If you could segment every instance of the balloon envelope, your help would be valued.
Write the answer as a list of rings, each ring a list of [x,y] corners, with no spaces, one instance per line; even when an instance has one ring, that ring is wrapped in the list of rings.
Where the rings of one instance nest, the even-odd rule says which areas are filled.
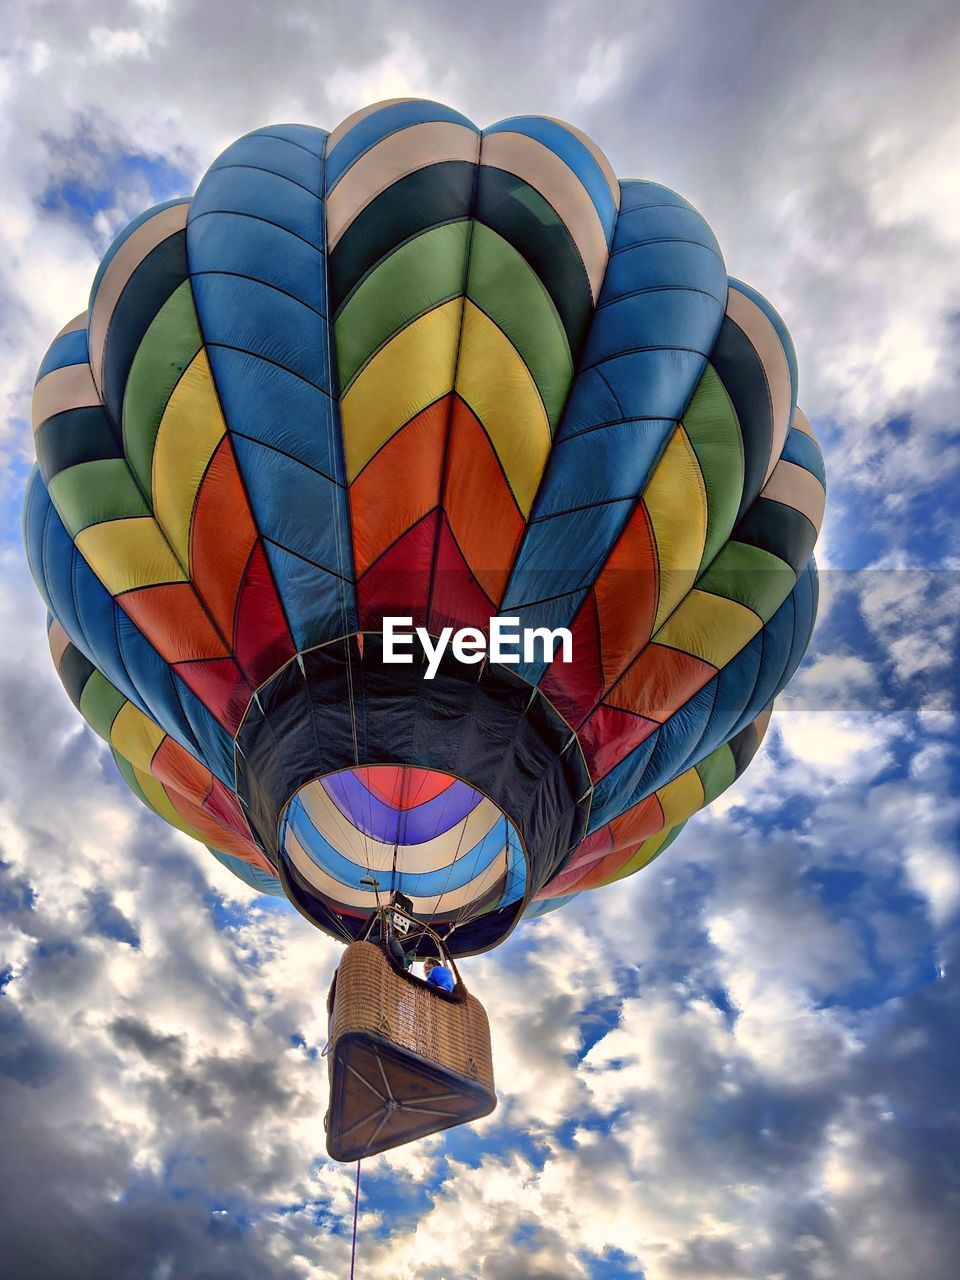
[[[774,699],[796,669],[811,634],[818,599],[812,553],[824,507],[824,462],[797,400],[797,362],[783,321],[759,294],[727,276],[716,238],[692,205],[657,183],[618,180],[599,147],[576,129],[545,117],[516,117],[483,130],[442,104],[400,100],[363,109],[330,133],[302,125],[273,126],[239,139],[211,166],[193,197],[150,209],[118,235],[95,276],[88,310],[59,333],[39,370],[33,413],[38,464],[25,495],[25,539],[32,570],[49,609],[51,653],[66,688],[140,799],[258,889],[286,893],[315,924],[344,939],[359,935],[379,892],[401,890],[460,954],[496,945],[520,919],[642,868],[747,767],[763,736]],[[421,662],[384,662],[383,618],[406,617],[435,637],[446,627],[487,629],[496,615],[572,636],[572,660],[462,663],[448,649],[430,681]]]

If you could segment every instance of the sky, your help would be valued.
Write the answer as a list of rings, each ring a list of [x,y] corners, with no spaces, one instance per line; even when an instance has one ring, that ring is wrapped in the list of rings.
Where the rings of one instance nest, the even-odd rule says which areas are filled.
[[[141,809],[62,691],[46,652],[43,607],[24,566],[18,510],[32,455],[28,403],[36,368],[55,331],[83,308],[98,259],[125,221],[153,202],[191,193],[206,167],[235,136],[269,123],[296,121],[331,128],[359,105],[398,95],[439,98],[483,125],[519,112],[561,116],[596,138],[620,175],[664,182],[694,202],[717,233],[729,271],[773,300],[798,347],[801,404],[822,440],[829,475],[820,621],[809,652],[750,771],[645,872],[522,928],[494,953],[464,962],[465,979],[491,1013],[500,1103],[492,1117],[364,1163],[356,1276],[406,1275],[416,1280],[954,1280],[960,1272],[960,841],[960,739],[956,705],[960,564],[960,87],[960,11],[950,2],[728,0],[452,3],[448,0],[356,0],[271,7],[245,0],[12,0],[0,36],[0,397],[0,1250],[4,1280],[323,1280],[348,1274],[354,1171],[323,1154],[325,992],[340,949],[284,904],[255,896],[191,842]]]

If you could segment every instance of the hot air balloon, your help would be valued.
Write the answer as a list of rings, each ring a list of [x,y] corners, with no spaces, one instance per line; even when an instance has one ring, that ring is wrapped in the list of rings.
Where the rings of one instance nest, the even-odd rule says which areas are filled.
[[[751,287],[729,278],[710,227],[685,199],[652,181],[620,181],[594,141],[558,120],[523,115],[481,130],[457,111],[430,101],[396,100],[361,109],[331,132],[299,124],[264,128],[235,141],[206,172],[193,197],[152,208],[120,232],[96,272],[88,309],[58,334],[40,368],[32,406],[37,462],[25,494],[24,533],[31,569],[49,612],[49,645],[64,686],[139,798],[256,889],[285,896],[319,929],[362,948],[363,985],[413,984],[386,944],[416,936],[426,952],[462,956],[496,947],[521,920],[644,868],[747,767],[810,639],[818,596],[813,551],[826,497],[823,458],[797,400],[795,351],[781,317]],[[401,1125],[402,1096],[354,1130],[352,1151],[370,1152],[493,1105],[482,1010],[467,1005],[462,985],[435,1017],[452,1019],[437,1061],[478,1086],[470,1104]],[[447,646],[429,680],[422,655],[386,662],[384,619],[403,619],[432,638],[450,628],[488,635],[493,618],[513,619],[525,633],[570,633],[569,661],[543,651],[494,662],[477,644],[468,662]],[[419,1012],[396,1014],[399,994],[349,1024],[364,1053],[391,1052],[444,1002],[410,985]],[[416,1097],[442,1097],[450,1079],[438,1077]]]

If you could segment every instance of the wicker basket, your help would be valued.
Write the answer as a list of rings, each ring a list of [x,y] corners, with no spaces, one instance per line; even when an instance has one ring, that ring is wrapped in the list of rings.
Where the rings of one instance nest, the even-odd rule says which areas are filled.
[[[329,1055],[331,1097],[327,1128],[327,1150],[337,1160],[355,1160],[489,1113],[496,1106],[489,1026],[481,1003],[460,988],[451,995],[395,968],[379,946],[364,941],[348,945],[337,972]]]

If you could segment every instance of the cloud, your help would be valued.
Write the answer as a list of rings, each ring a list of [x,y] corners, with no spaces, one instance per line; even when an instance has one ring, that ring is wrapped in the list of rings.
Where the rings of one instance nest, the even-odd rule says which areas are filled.
[[[0,1126],[0,1228],[10,1280],[321,1278],[347,1270],[353,1176],[324,1157],[326,989],[339,949],[287,908],[260,901],[196,846],[137,809],[101,743],[80,725],[49,666],[40,605],[22,563],[14,513],[32,445],[27,424],[30,381],[50,337],[84,305],[97,258],[111,235],[145,203],[189,190],[219,150],[241,132],[284,118],[330,126],[369,98],[410,92],[443,98],[482,123],[530,109],[571,119],[599,139],[620,173],[666,182],[697,202],[717,232],[730,270],[766,292],[788,321],[800,354],[801,398],[824,435],[830,479],[824,601],[815,647],[747,774],[651,868],[519,931],[499,952],[467,962],[466,977],[491,1012],[501,1106],[481,1125],[393,1152],[365,1165],[360,1207],[361,1269],[431,1280],[641,1275],[649,1279],[952,1280],[957,1272],[957,907],[956,561],[958,212],[954,94],[960,25],[948,4],[737,4],[493,3],[466,9],[429,0],[312,6],[100,0],[94,11],[55,0],[14,6],[7,19],[0,139],[7,178],[2,212],[0,502]]]

